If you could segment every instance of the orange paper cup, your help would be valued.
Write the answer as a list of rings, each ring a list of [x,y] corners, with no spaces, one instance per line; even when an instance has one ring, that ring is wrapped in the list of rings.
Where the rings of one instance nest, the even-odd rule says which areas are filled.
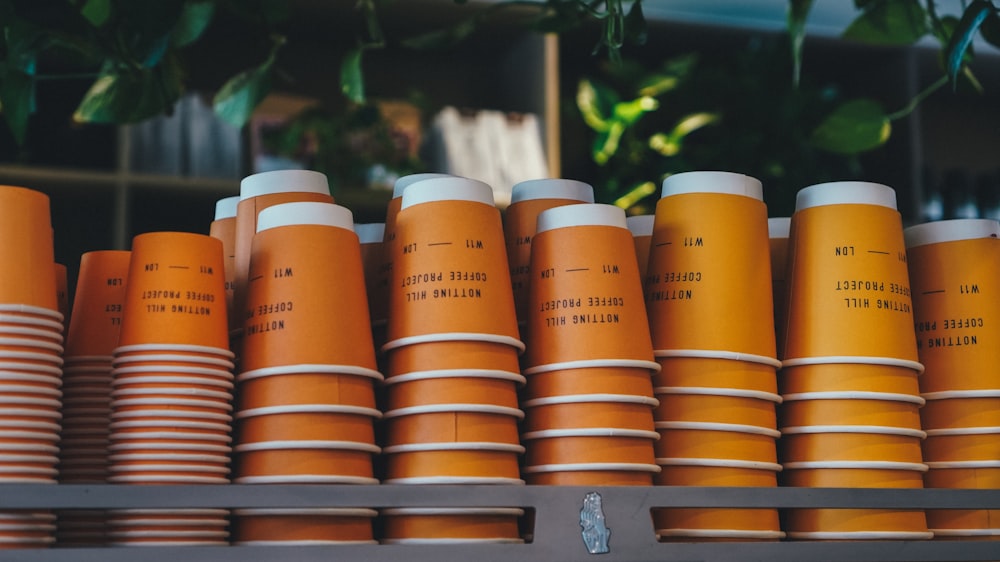
[[[627,218],[627,225],[633,237],[633,243],[636,254],[641,279],[645,280],[647,273],[653,228],[654,228],[655,215],[634,215]]]
[[[892,427],[844,425],[817,426],[783,427],[780,443],[781,458],[783,462],[844,461],[884,461],[910,463],[922,463],[921,442],[925,435],[921,430]]]
[[[386,456],[385,483],[407,483],[426,478],[468,478],[517,481],[519,477],[518,457],[524,452],[523,446],[506,443],[478,442],[447,442],[443,443],[420,443],[389,446],[382,450]]]
[[[21,304],[57,312],[58,308],[56,280],[53,269],[54,260],[53,232],[50,214],[49,197],[42,192],[16,186],[0,186],[0,209],[4,209],[0,217],[0,239],[7,241],[0,249],[0,265],[6,271],[17,272],[17,275],[5,275],[0,283],[0,302]]]
[[[1000,223],[990,219],[955,219],[915,225],[904,230],[906,241],[919,356],[926,369],[921,380],[922,392],[1000,388],[1000,377],[991,366],[996,362],[987,346],[976,345],[979,339],[995,339],[999,334],[994,331],[1000,316],[1000,304],[987,296],[1000,288],[1000,245],[996,242],[1000,233]]]
[[[670,175],[663,182],[662,196],[657,205],[645,291],[654,350],[722,350],[772,358],[776,356],[774,333],[770,261],[760,258],[769,252],[766,206],[763,201],[762,185],[759,180],[736,173],[698,171]],[[740,279],[738,286],[733,284],[732,279]]]
[[[303,440],[356,441],[375,445],[374,421],[380,414],[378,410],[354,406],[317,404],[263,407],[243,410],[237,412],[239,442],[248,443],[268,441]]]
[[[391,245],[393,270],[389,293],[390,313],[387,338],[391,341],[414,336],[448,332],[487,333],[515,339],[519,336],[499,210],[494,206],[492,189],[484,183],[464,178],[435,178],[418,182],[406,188],[396,223],[396,241]]]
[[[922,477],[927,470],[927,465],[920,463],[881,461],[868,461],[849,460],[839,461],[783,462],[782,485],[804,487],[892,488],[923,488]]]
[[[659,369],[659,364],[649,361],[615,360],[594,360],[542,365],[523,370],[528,381],[523,396],[528,399],[577,394],[620,393],[652,397],[653,392],[651,374]]]
[[[858,391],[831,391],[827,392],[794,393],[783,395],[783,402],[780,409],[780,418],[783,426],[840,425],[862,425],[885,426],[919,430],[920,426],[919,408],[924,404],[924,399],[916,395]]]
[[[929,488],[994,489],[1000,488],[1000,466],[990,466],[987,462],[973,463],[931,463],[931,468],[925,475],[925,486]],[[935,539],[939,533],[944,537],[960,536],[964,539],[974,536],[989,536],[988,530],[996,530],[997,526],[996,522],[1000,510],[927,510],[928,526],[935,531]]]
[[[655,485],[680,486],[702,486],[773,487],[777,486],[777,473],[782,470],[781,464],[731,459],[699,458],[658,458],[657,463],[662,469],[655,480]]]
[[[362,508],[264,508],[260,509],[234,509],[233,534],[233,544],[242,544],[283,543],[291,541],[320,541],[324,543],[364,541],[374,543],[372,522],[378,511]]]
[[[274,477],[307,475],[340,476],[351,478],[373,478],[372,456],[381,450],[373,444],[354,441],[325,441],[294,440],[292,441],[273,441],[249,443],[242,443],[233,447],[236,454],[235,467],[236,481],[247,477],[268,476]]]
[[[785,521],[785,527],[789,539],[850,540],[907,539],[913,540],[930,539],[933,535],[928,530],[926,518],[923,510],[859,509],[793,509],[788,511]]]
[[[781,396],[772,393],[749,390],[706,387],[655,387],[654,392],[660,403],[654,413],[657,422],[684,422],[738,424],[773,429],[777,428],[776,415],[776,404],[781,403]]]
[[[775,359],[709,350],[656,350],[656,360],[661,366],[661,370],[653,375],[654,386],[677,387],[717,387],[727,389],[740,389],[771,393],[777,393],[777,384],[776,369],[781,365]]]
[[[386,387],[385,409],[392,410],[419,406],[456,403],[493,405],[511,408],[518,408],[517,386],[525,380],[521,375],[515,372],[484,370],[457,370],[414,372],[396,376],[390,378]]]
[[[522,439],[526,446],[525,464],[529,466],[565,463],[610,463],[655,464],[654,443],[660,436],[655,432],[614,428],[584,428],[578,429],[546,430],[524,433]]]
[[[214,220],[210,223],[209,236],[219,239],[223,245],[224,268],[227,309],[231,310],[233,305],[233,293],[235,274],[235,263],[236,215],[240,196],[229,196],[216,201]],[[237,328],[238,326],[230,324],[230,330]]]
[[[655,424],[660,437],[655,446],[656,458],[723,458],[770,463],[777,463],[775,440],[780,436],[779,432],[771,428],[734,424],[694,422],[672,422],[662,421]]]
[[[443,442],[480,442],[484,441],[511,444],[519,444],[518,422],[525,416],[520,409],[474,404],[451,404],[447,405],[414,407],[403,410],[389,410],[383,414],[386,446],[414,443]]]
[[[522,429],[526,432],[561,429],[612,427],[634,430],[653,431],[653,410],[659,403],[654,397],[610,394],[568,395],[531,399],[521,403],[526,413]]]
[[[786,360],[779,374],[779,386],[782,394],[839,391],[853,391],[880,392],[907,395],[919,395],[918,377],[923,368],[919,363],[885,358],[859,357],[836,357],[811,360]]]
[[[1000,427],[980,427],[978,428],[940,429],[932,429],[927,431],[927,438],[924,444],[924,459],[929,462],[968,461],[978,461],[996,459],[1000,459]]]
[[[652,362],[653,356],[641,280],[623,210],[612,205],[596,204],[580,204],[552,208],[539,214],[537,232],[532,243],[531,268],[534,277],[529,290],[525,363],[527,367],[583,360],[627,359]]]
[[[523,472],[528,483],[534,485],[595,486],[652,486],[654,475],[660,471],[660,467],[655,464],[605,463],[559,463],[556,464],[525,466]]]
[[[837,356],[862,356],[887,357],[910,361],[918,361],[905,248],[901,219],[896,207],[895,192],[887,186],[874,183],[846,181],[813,185],[799,191],[796,198],[796,209],[791,220],[788,253],[788,320],[785,333],[785,359]]]
[[[951,429],[985,427],[995,427],[1000,426],[1000,389],[996,390],[962,391],[947,391],[923,394],[926,403],[921,412],[922,421],[924,429]]]
[[[381,535],[386,539],[427,538],[482,539],[499,538],[520,539],[518,520],[524,515],[524,510],[517,508],[440,508],[430,507],[428,508],[394,508],[381,510],[380,514],[383,526]]]
[[[530,261],[533,239],[536,233],[537,217],[542,211],[560,206],[583,203],[594,203],[593,187],[586,183],[567,179],[537,179],[519,182],[513,186],[511,194],[511,204],[504,210],[503,223],[506,251],[516,306],[518,322],[524,324],[528,319],[528,291],[530,284]]]
[[[136,236],[133,240],[119,341],[119,346],[153,343],[189,344],[227,349],[228,343],[222,245],[220,241],[205,235],[180,232],[153,232]]]
[[[407,373],[446,369],[489,369],[512,372],[520,372],[518,357],[524,346],[519,340],[485,334],[459,333],[448,333],[390,341],[382,348],[387,356],[386,376],[391,377]]]
[[[354,229],[359,238],[360,247],[369,311],[369,317],[373,328],[378,327],[383,333],[388,317],[388,271],[384,274],[381,270],[385,262],[384,255],[385,251],[384,238],[385,223],[354,223]],[[376,350],[384,343],[384,332],[382,338],[375,341]]]
[[[653,520],[657,535],[660,541],[668,542],[697,540],[707,542],[726,540],[777,540],[783,537],[779,524],[777,509],[717,508],[661,508],[653,510]]]
[[[375,384],[382,379],[381,374],[374,370],[344,365],[317,365],[303,364],[259,369],[240,373],[236,379],[239,385],[238,402],[242,410],[271,406],[299,404],[338,404],[375,408]]]

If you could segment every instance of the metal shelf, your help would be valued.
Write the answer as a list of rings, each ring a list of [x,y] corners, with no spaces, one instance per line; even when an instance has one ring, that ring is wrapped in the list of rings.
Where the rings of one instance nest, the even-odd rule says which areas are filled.
[[[610,552],[598,555],[600,561],[760,561],[787,562],[830,560],[915,562],[995,560],[1000,557],[1000,541],[825,541],[807,542],[657,543],[649,511],[655,507],[710,507],[964,509],[1000,509],[1000,490],[776,488],[486,486],[404,486],[250,485],[158,486],[85,485],[0,485],[0,510],[45,509],[317,507],[502,506],[534,509],[533,541],[527,544],[457,545],[366,545],[270,547],[178,547],[122,548],[65,548],[0,551],[0,561],[126,562],[140,557],[147,562],[182,560],[186,562],[329,561],[333,556],[341,560],[386,561],[404,559],[416,561],[466,560],[510,562],[593,560],[581,538],[580,513],[585,495],[594,491],[601,495],[606,522],[611,531]]]

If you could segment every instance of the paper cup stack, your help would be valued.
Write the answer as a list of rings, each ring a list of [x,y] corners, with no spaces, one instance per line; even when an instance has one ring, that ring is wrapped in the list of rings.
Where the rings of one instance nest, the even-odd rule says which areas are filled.
[[[637,261],[623,210],[610,205],[582,204],[554,207],[538,214],[537,232],[533,235],[525,365],[526,384],[521,405],[525,412],[522,440],[526,448],[524,475],[530,484],[597,485],[651,485],[660,468],[655,462],[654,443],[659,437],[653,426],[653,409],[658,403],[653,396],[651,373],[659,368],[653,356]]]
[[[922,426],[928,435],[923,444],[923,457],[929,467],[924,479],[927,488],[1000,489],[1000,373],[996,368],[1000,360],[1000,346],[996,345],[1000,318],[1000,302],[995,297],[1000,279],[1000,223],[986,219],[957,219],[916,225],[905,230],[919,356],[926,369],[920,379],[920,388],[927,402],[921,412]],[[927,510],[927,522],[936,539],[1000,540],[1000,510]]]
[[[344,207],[322,202],[295,202],[271,206],[260,212],[252,244],[245,313],[242,369],[237,378],[237,437],[234,482],[244,484],[375,484],[374,459],[381,449],[375,444],[374,423],[380,413],[375,404],[375,384],[383,378],[376,368],[372,335],[366,323],[369,316],[359,238],[354,231],[352,213]],[[238,511],[234,524],[234,543],[330,544],[361,541],[374,542],[372,529],[373,509],[334,510],[255,509]],[[299,523],[315,514],[312,525],[295,531]]]
[[[118,346],[113,351],[108,483],[124,484],[228,484],[232,416],[233,354],[229,351],[222,242],[200,233],[156,232],[135,236],[132,246]],[[135,546],[228,544],[225,510],[164,510],[148,511],[112,510],[109,520],[110,544]]]
[[[395,223],[395,238],[390,247],[392,262],[388,339],[383,348],[386,354],[384,482],[396,484],[523,484],[519,470],[520,445],[517,424],[523,414],[518,405],[517,388],[524,380],[517,361],[523,346],[518,333],[499,211],[494,207],[492,189],[479,181],[450,177],[432,177],[406,186]],[[426,518],[440,517],[423,509],[402,508],[389,511],[383,542],[521,542],[516,530],[517,516],[508,510],[497,512],[476,508],[460,513],[448,509],[448,515],[471,523],[497,517],[508,520],[508,524],[476,526],[476,530],[422,524]]]
[[[56,483],[61,396],[62,336],[64,315],[58,311],[58,304],[49,198],[43,193],[20,187],[0,186],[0,323],[0,450],[0,483]],[[44,512],[0,511],[0,548],[46,547],[54,541],[54,515]]]
[[[917,389],[918,362],[903,232],[893,189],[883,185],[863,182],[836,182],[805,187],[798,193],[789,233],[787,290],[788,294],[787,321],[780,384],[784,401],[780,409],[782,440],[783,485],[806,487],[920,488],[926,467],[922,462],[919,410],[924,401]],[[832,540],[931,538],[922,509],[793,509],[787,515],[785,528],[790,538]]]
[[[775,487],[777,483],[776,427],[775,406],[780,400],[777,391],[772,296],[766,209],[759,180],[739,174],[724,172],[688,172],[665,178],[662,195],[656,209],[645,288],[645,295],[654,352],[662,370],[654,376],[654,392],[661,403],[654,413],[660,438],[656,451],[658,464],[663,468],[655,483],[669,485]],[[782,537],[776,509],[698,509],[663,509],[654,511],[654,523],[661,540],[775,540]]]
[[[63,412],[60,451],[59,482],[64,483],[105,483],[108,476],[108,452],[110,428],[112,379],[112,352],[117,346],[123,311],[130,251],[91,251],[82,255],[71,319],[67,333],[63,372]],[[96,545],[106,542],[104,511],[65,511],[59,514],[57,541],[60,545]]]
[[[231,310],[233,306],[233,299],[235,275],[235,265],[236,215],[240,196],[230,196],[216,201],[214,219],[209,226],[209,235],[220,240],[223,245],[223,252],[227,310]],[[230,326],[230,330],[233,330],[234,326]]]

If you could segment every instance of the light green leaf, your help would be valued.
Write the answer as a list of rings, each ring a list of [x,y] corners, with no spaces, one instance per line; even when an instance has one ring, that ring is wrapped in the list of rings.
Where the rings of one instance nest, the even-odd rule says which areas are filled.
[[[632,100],[618,103],[614,105],[613,112],[613,118],[627,126],[635,123],[646,113],[659,109],[659,102],[653,97],[643,96]]]
[[[793,61],[793,84],[796,88],[799,85],[802,62],[802,53],[805,36],[805,28],[807,17],[812,8],[813,0],[790,0],[788,13],[787,24],[788,29],[791,40],[791,45]]]
[[[822,122],[811,134],[810,141],[814,146],[827,151],[843,154],[856,154],[876,148],[884,144],[889,138],[891,131],[890,121],[880,104],[872,100],[860,99],[847,102],[839,107]]]
[[[609,126],[608,120],[612,118],[615,106],[620,99],[616,92],[604,85],[585,78],[578,83],[576,100],[578,108],[586,124],[596,131],[607,131]]]
[[[930,31],[926,12],[918,0],[882,0],[873,3],[857,18],[853,21],[843,33],[843,37],[872,44],[885,45],[911,45]]]
[[[88,123],[134,123],[171,110],[181,94],[181,74],[178,65],[171,59],[165,59],[163,63],[155,68],[141,70],[118,68],[105,69],[88,91],[74,113],[73,118],[76,122]]]
[[[111,0],[87,0],[80,10],[80,12],[94,27],[99,27],[107,21],[111,11]]]
[[[286,40],[283,36],[274,36],[271,50],[267,59],[260,65],[240,73],[228,80],[220,89],[213,98],[214,111],[220,118],[238,128],[243,127],[250,119],[254,110],[270,91],[277,53]]]
[[[362,68],[362,58],[364,47],[358,47],[348,52],[345,56],[341,64],[340,75],[340,84],[342,93],[351,101],[362,105],[365,101],[364,80]]]
[[[952,33],[944,52],[946,63],[947,74],[954,88],[957,83],[958,74],[963,65],[967,50],[980,26],[989,14],[995,12],[991,2],[984,0],[974,0],[964,11],[958,25]]]
[[[214,17],[216,4],[213,0],[190,0],[184,4],[180,17],[170,33],[170,44],[176,47],[182,47],[192,43],[202,36]]]

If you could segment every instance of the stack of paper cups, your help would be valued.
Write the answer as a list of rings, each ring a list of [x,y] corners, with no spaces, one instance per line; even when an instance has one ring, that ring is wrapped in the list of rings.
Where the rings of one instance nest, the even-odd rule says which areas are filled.
[[[118,343],[131,252],[106,250],[83,253],[81,259],[72,314],[67,333],[62,386],[64,400],[60,449],[60,483],[105,483],[108,475],[108,453],[111,407],[112,353]],[[66,511],[59,514],[57,543],[67,545],[104,544],[105,534],[103,512]]]
[[[234,356],[229,350],[222,241],[207,235],[173,232],[154,232],[136,236],[133,240],[118,346],[113,350],[109,462],[109,482],[123,484],[228,484]],[[112,510],[109,521],[111,544],[134,546],[227,544],[226,510],[164,510],[153,513]]]
[[[223,245],[223,252],[227,310],[231,309],[233,305],[233,298],[235,274],[235,261],[236,217],[238,204],[240,200],[240,196],[230,196],[216,201],[214,220],[210,223],[209,235],[220,240]],[[238,327],[230,325],[230,329]]]
[[[387,368],[385,418],[385,483],[403,484],[464,483],[475,484],[521,484],[518,461],[523,450],[518,439],[517,422],[524,415],[518,406],[517,387],[525,381],[519,370],[518,355],[524,349],[518,333],[500,215],[493,203],[492,189],[481,181],[441,176],[407,185],[395,223],[389,303],[388,341],[384,346]],[[400,534],[385,534],[385,542],[415,542],[472,539],[456,533],[449,537],[420,535],[421,525],[393,524]],[[475,540],[516,541],[521,537],[508,533],[510,526],[495,526],[493,534]],[[435,514],[392,511],[391,517],[417,521]],[[471,510],[465,515],[468,522],[486,516]]]
[[[922,426],[927,434],[923,449],[924,459],[929,467],[924,479],[926,487],[992,489],[1000,488],[1000,372],[996,368],[1000,358],[996,327],[1000,321],[1000,302],[994,296],[1000,287],[1000,223],[986,219],[956,219],[916,225],[905,230],[919,358],[926,369],[920,379],[920,388],[927,402],[922,411]],[[1000,510],[928,510],[928,524],[936,539],[1000,539]]]
[[[527,380],[522,403],[525,413],[523,441],[527,449],[524,471],[527,482],[534,484],[599,485],[651,485],[657,472],[653,444],[659,437],[652,424],[653,396],[651,373],[660,367],[654,360],[640,278],[623,209],[609,205],[581,204],[557,207],[540,212],[532,244],[531,267],[532,276],[528,300],[527,349],[524,363]]]
[[[774,322],[776,335],[777,355],[779,359],[783,358],[784,330],[786,323],[787,292],[786,287],[788,240],[791,217],[768,218],[768,231],[769,235],[774,315]]]
[[[248,484],[285,483],[376,484],[373,458],[381,450],[375,444],[374,421],[381,413],[375,408],[374,385],[383,378],[376,368],[372,335],[367,324],[369,315],[359,238],[355,233],[352,213],[344,207],[324,202],[294,202],[272,206],[260,212],[252,245],[245,315],[242,369],[238,376],[236,461],[234,482]],[[293,529],[311,510],[241,510],[234,521],[234,540],[240,544],[282,541],[324,541],[328,543],[373,541],[372,510],[325,510],[307,537],[301,533],[277,531]],[[359,535],[358,525],[368,528]]]
[[[654,415],[661,438],[657,445],[657,463],[663,467],[656,484],[714,486],[777,486],[775,403],[781,401],[777,394],[775,348],[767,218],[759,180],[729,172],[692,172],[672,175],[663,181],[663,193],[656,209],[645,292],[654,352],[663,370],[654,375],[654,391],[660,403]],[[654,523],[661,540],[775,540],[781,537],[776,509],[712,509],[665,509],[654,511]]]
[[[55,484],[57,474],[57,447],[61,401],[60,380],[64,314],[59,312],[49,200],[44,193],[20,187],[0,186],[0,262],[0,390],[0,449],[0,482]],[[54,542],[54,515],[44,512],[2,511],[0,517],[0,547],[26,548],[47,546]]]
[[[565,179],[536,179],[519,182],[513,186],[511,194],[511,204],[504,210],[503,221],[505,243],[518,323],[523,326],[528,320],[529,310],[528,304],[530,280],[529,272],[532,243],[536,231],[537,217],[544,210],[565,205],[594,202],[593,187],[581,181]]]
[[[896,211],[894,190],[884,185],[862,182],[834,182],[800,189],[791,221],[788,246],[787,311],[783,365],[780,384],[784,401],[781,408],[783,484],[795,486],[834,487],[922,487],[923,465],[919,446],[925,435],[920,427],[919,410],[924,401],[917,392],[916,379],[921,367],[917,359],[905,249],[900,214]],[[786,517],[786,530],[792,539],[930,539],[923,510],[897,509],[794,509]]]
[[[644,284],[648,267],[650,248],[655,219],[655,215],[635,215],[627,217],[627,226],[633,236],[633,242],[640,274],[640,278]]]
[[[240,190],[240,199],[237,205],[233,249],[232,304],[229,309],[230,347],[239,356],[242,349],[242,327],[245,319],[241,315],[246,309],[246,293],[248,289],[250,256],[252,241],[257,231],[258,216],[261,211],[273,205],[291,202],[318,202],[333,203],[327,179],[323,173],[306,170],[277,170],[253,174],[242,179]]]
[[[388,277],[382,274],[381,269],[384,263],[385,244],[384,237],[385,223],[354,224],[354,229],[359,239],[369,312],[369,318],[374,346],[377,351],[385,342],[388,313]]]

